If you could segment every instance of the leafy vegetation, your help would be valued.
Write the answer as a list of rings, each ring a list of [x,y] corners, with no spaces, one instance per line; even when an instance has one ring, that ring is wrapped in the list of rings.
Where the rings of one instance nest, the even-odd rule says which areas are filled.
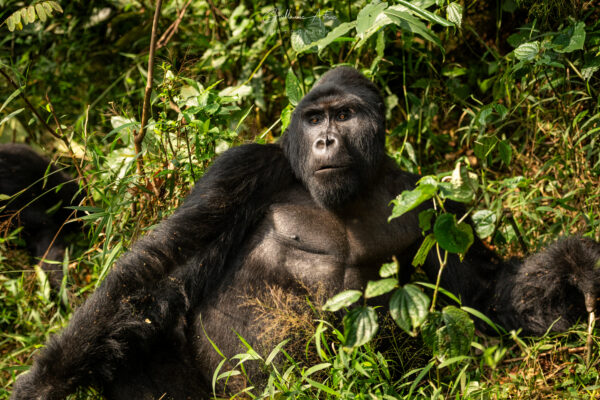
[[[391,219],[432,198],[439,207],[420,215],[421,229],[428,230],[437,212],[432,232],[413,263],[429,251],[465,253],[475,233],[507,257],[537,250],[559,236],[575,233],[600,240],[600,14],[592,2],[521,0],[345,2],[326,0],[313,3],[248,1],[240,3],[193,0],[165,1],[160,11],[150,114],[140,155],[134,147],[135,135],[140,133],[154,5],[149,1],[0,1],[0,142],[27,142],[73,171],[87,196],[84,204],[86,231],[76,238],[62,265],[67,274],[59,293],[52,293],[43,274],[20,248],[18,231],[1,230],[0,249],[0,398],[7,398],[16,375],[27,368],[36,349],[66,324],[72,311],[102,281],[117,258],[140,236],[176,208],[216,155],[245,141],[271,142],[281,135],[297,102],[323,72],[340,63],[354,66],[376,82],[386,99],[389,153],[404,169],[425,175],[415,190],[398,195]],[[565,334],[532,339],[513,331],[494,339],[475,333],[472,319],[481,319],[501,331],[477,311],[461,306],[458,298],[416,275],[414,283],[399,287],[395,262],[381,267],[381,280],[370,283],[364,292],[345,292],[328,301],[325,310],[347,312],[339,324],[331,314],[316,313],[305,352],[291,354],[284,342],[263,356],[250,347],[236,359],[238,369],[215,372],[215,383],[244,372],[243,363],[261,359],[270,377],[266,388],[248,387],[242,395],[254,398],[582,398],[597,398],[600,388],[598,350],[586,364],[584,349],[586,329],[578,325]],[[475,223],[475,232],[458,216],[443,213],[446,198],[464,202]],[[366,299],[390,293],[390,318],[367,305]],[[80,393],[77,398],[98,398],[95,393]]]

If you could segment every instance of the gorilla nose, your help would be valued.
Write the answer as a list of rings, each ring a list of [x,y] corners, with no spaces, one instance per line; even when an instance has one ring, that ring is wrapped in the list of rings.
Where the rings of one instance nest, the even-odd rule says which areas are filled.
[[[326,136],[328,137],[323,137],[319,138],[314,142],[313,146],[313,150],[316,152],[321,153],[325,153],[332,150],[336,149],[338,145],[338,140],[334,137]]]

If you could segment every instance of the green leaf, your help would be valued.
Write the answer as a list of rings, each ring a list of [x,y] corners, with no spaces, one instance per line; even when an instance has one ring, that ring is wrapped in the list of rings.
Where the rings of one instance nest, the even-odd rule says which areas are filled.
[[[49,2],[44,2],[40,4],[44,7],[44,8],[46,15],[51,16],[53,11],[53,9]]]
[[[21,17],[22,22],[24,25],[29,23],[30,22],[28,16],[27,10],[26,8],[22,8],[20,11]],[[31,22],[33,22],[32,20]]]
[[[40,3],[39,3],[35,5],[35,9],[37,14],[39,18],[42,22],[45,22],[47,18],[44,8]]]
[[[446,16],[447,20],[453,23],[458,27],[460,28],[462,23],[462,19],[463,9],[461,5],[457,2],[453,2],[448,5],[446,12]]]
[[[399,267],[397,263],[395,262],[389,262],[391,263],[386,263],[381,266],[379,273],[380,277],[385,278],[390,277],[398,273],[398,269]]]
[[[494,232],[496,223],[496,214],[489,210],[477,210],[472,215],[472,219],[477,235],[482,239],[490,236]]]
[[[49,1],[48,3],[57,11],[61,13],[63,13],[63,10],[58,2],[54,1]]]
[[[374,2],[364,7],[358,14],[357,19],[356,30],[358,35],[363,35],[365,32],[373,27],[378,16],[387,8],[388,4],[385,2]]]
[[[437,241],[441,247],[451,253],[464,254],[472,244],[474,239],[471,226],[464,222],[457,224],[456,217],[454,214],[445,213],[439,216],[436,220],[434,226],[434,234]]]
[[[394,205],[392,213],[388,220],[388,221],[398,217],[415,208],[424,202],[432,198],[435,194],[437,190],[437,186],[432,184],[419,184],[416,188],[410,191],[404,191],[393,200],[391,201]]]
[[[356,21],[351,21],[353,22],[348,22],[340,24],[334,29],[327,34],[328,35],[312,44],[317,46],[319,52],[324,49],[337,39],[339,38],[356,26]]]
[[[419,226],[422,231],[425,232],[431,229],[431,223],[432,219],[435,214],[435,209],[429,208],[431,209],[424,210],[420,212],[418,216],[419,222]]]
[[[533,42],[523,43],[517,47],[514,51],[515,56],[519,60],[532,60],[537,56],[540,51],[540,41],[535,41]]]
[[[423,293],[419,288],[411,284],[408,284],[403,287],[395,291],[390,300],[390,314],[399,327],[412,336],[416,336],[416,329],[424,322],[427,317],[430,304],[430,300],[428,296]]]
[[[435,245],[436,241],[434,234],[430,234],[425,237],[413,259],[412,264],[415,267],[423,265],[432,247]]]
[[[387,293],[393,290],[398,284],[398,280],[395,278],[386,278],[388,279],[383,279],[376,281],[369,281],[365,290],[365,298],[371,298],[379,296]]]
[[[27,11],[28,19],[30,23],[35,21],[36,17],[35,9],[34,6],[29,6],[28,8],[27,6]]]
[[[13,32],[15,27],[15,21],[14,14],[9,17],[8,17],[6,21],[9,31]]]
[[[399,4],[404,6],[412,11],[413,13],[430,22],[439,24],[446,27],[450,27],[454,25],[450,22],[422,8],[420,8],[410,2],[406,0],[396,0]]]
[[[363,292],[356,290],[347,290],[336,295],[328,300],[323,307],[324,311],[336,312],[342,308],[347,307],[351,305],[357,301],[361,296]]]
[[[289,68],[286,78],[286,94],[291,104],[295,106],[299,103],[302,97],[302,90],[299,82],[292,69],[293,68]]]
[[[567,53],[583,49],[586,36],[585,25],[582,21],[568,27],[559,32],[552,42],[551,47],[554,50],[559,53]]]
[[[420,36],[427,40],[436,44],[443,52],[444,49],[440,40],[435,33],[419,20],[409,13],[391,8],[385,11],[385,15],[389,17],[392,21],[395,24],[403,30],[411,32]]]
[[[445,198],[460,202],[467,203],[471,202],[473,199],[478,186],[476,178],[471,177],[465,166],[459,162],[456,165],[453,171],[449,182],[441,182],[439,185],[441,194]]]
[[[25,109],[23,108],[21,108],[14,111],[13,112],[6,116],[1,120],[0,121],[0,126],[12,118],[20,113]]]
[[[510,165],[512,158],[512,150],[510,146],[506,141],[503,140],[498,142],[498,145],[500,157],[504,164],[508,166]]]
[[[448,357],[454,357],[468,354],[474,333],[474,325],[467,312],[464,311],[454,306],[446,306],[442,312],[442,318],[446,328],[444,333],[449,336]]]
[[[282,127],[282,131],[285,131],[289,125],[289,124],[291,120],[293,109],[293,105],[289,104],[282,110],[281,117]]]
[[[378,329],[378,324],[375,310],[371,307],[363,306],[351,310],[343,319],[345,342],[343,347],[350,348],[358,347],[365,344],[371,340],[375,335]]]

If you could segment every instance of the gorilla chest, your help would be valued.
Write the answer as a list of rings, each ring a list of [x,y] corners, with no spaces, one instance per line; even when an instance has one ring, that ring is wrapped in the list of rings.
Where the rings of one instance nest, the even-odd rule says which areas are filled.
[[[317,207],[311,202],[299,202],[297,198],[294,203],[280,203],[272,206],[254,236],[246,267],[263,277],[271,275],[271,282],[298,281],[309,286],[322,283],[337,288],[362,288],[369,279],[376,279],[380,265],[392,256],[403,250],[402,240],[398,240],[401,230],[397,224],[387,224],[387,218],[390,212],[385,201],[382,207],[371,205],[367,214],[351,211],[342,215]]]

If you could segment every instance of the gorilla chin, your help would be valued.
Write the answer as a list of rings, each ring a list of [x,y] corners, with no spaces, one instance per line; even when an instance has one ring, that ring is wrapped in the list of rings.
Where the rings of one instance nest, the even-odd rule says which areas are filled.
[[[351,168],[346,166],[340,167],[325,167],[316,171],[307,183],[307,187],[312,197],[321,207],[333,210],[342,206],[353,200],[360,193],[363,188],[359,174]]]

